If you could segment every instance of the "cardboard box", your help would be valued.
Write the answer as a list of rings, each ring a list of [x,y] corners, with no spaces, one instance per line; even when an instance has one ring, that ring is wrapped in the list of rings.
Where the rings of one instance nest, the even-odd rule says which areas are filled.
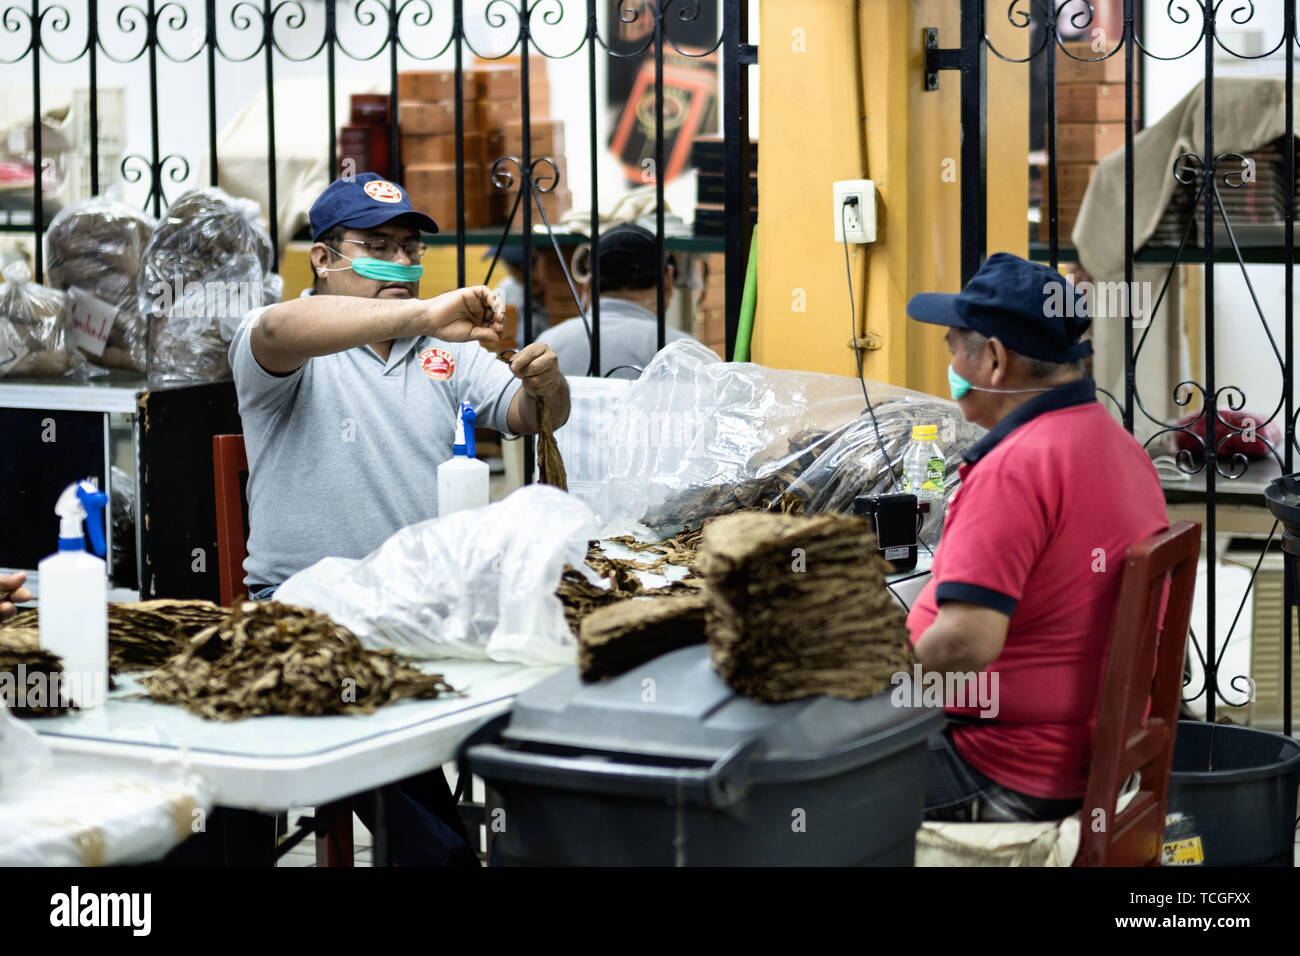
[[[408,165],[405,170],[405,185],[414,203],[417,196],[434,201],[440,201],[449,196],[454,208],[457,178],[455,163],[436,163]],[[482,170],[477,167],[466,167],[464,176],[466,204],[468,208],[471,197],[484,195]]]
[[[1056,167],[1059,203],[1066,206],[1080,206],[1096,166],[1096,163],[1058,163]],[[1042,176],[1044,203],[1051,194],[1048,171],[1045,166],[1039,166]]]
[[[455,193],[425,195],[410,189],[413,207],[431,216],[438,225],[440,232],[455,234],[457,222]],[[464,209],[467,229],[479,229],[491,224],[487,211],[487,198],[480,193],[471,194],[467,189]]]
[[[1057,130],[1057,162],[1078,163],[1100,160],[1124,146],[1125,137],[1123,124],[1105,124],[1059,123]]]
[[[1126,53],[1122,48],[1108,55],[1094,51],[1091,42],[1065,42],[1057,52],[1056,59],[1057,81],[1058,85],[1089,83],[1100,84],[1124,83]],[[1068,55],[1061,53],[1063,48]]]
[[[475,97],[480,100],[518,99],[521,91],[521,72],[517,66],[496,64],[476,67],[473,73],[475,84]]]
[[[1058,86],[1056,93],[1058,123],[1122,123],[1125,115],[1123,83],[1115,84],[1074,84]],[[1135,117],[1137,114],[1137,83],[1134,88],[1135,106]]]
[[[426,136],[411,136],[403,135],[401,139],[402,161],[404,165],[423,165],[455,162],[455,133]],[[487,135],[476,132],[466,132],[463,137],[463,153],[465,165],[479,167],[490,160]]]
[[[565,141],[563,120],[532,120],[530,128],[530,140],[531,152],[534,156],[563,154]],[[504,126],[503,154],[521,155],[523,140],[523,121],[511,121]]]
[[[398,97],[399,103],[403,101],[433,102],[452,102],[454,98],[454,87],[455,75],[453,70],[427,70],[423,71],[404,71],[398,73]],[[472,86],[467,80],[465,93],[467,99],[472,97]]]
[[[1071,235],[1079,212],[1079,206],[1060,205],[1057,212],[1058,234],[1058,240],[1061,245],[1072,245]],[[1042,218],[1039,223],[1038,232],[1038,240],[1044,243],[1049,242],[1049,224],[1046,207],[1043,207]]]
[[[429,102],[405,101],[399,103],[399,127],[402,134],[419,135],[428,135],[453,133],[455,126],[454,104],[450,102],[433,103]]]
[[[475,116],[475,125],[478,130],[490,130],[503,129],[509,124],[520,120],[522,107],[520,99],[480,100],[474,104]]]
[[[695,338],[706,344],[725,342],[725,310],[721,308],[709,308],[700,310],[696,317],[696,325]]]

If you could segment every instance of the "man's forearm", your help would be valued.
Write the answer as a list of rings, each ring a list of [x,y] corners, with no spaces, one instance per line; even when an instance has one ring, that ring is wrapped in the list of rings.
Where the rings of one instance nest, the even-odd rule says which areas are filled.
[[[540,423],[535,399],[525,390],[521,388],[517,392],[509,408],[507,418],[508,427],[514,434],[535,434],[540,431]],[[546,399],[553,428],[557,429],[567,422],[570,412],[570,398],[567,383],[562,381],[562,386]]]
[[[263,314],[251,332],[251,343],[255,357],[269,371],[286,372],[298,368],[309,358],[340,352],[371,343],[423,334],[429,325],[429,302],[416,299],[371,299],[348,296],[317,295],[280,303]]]

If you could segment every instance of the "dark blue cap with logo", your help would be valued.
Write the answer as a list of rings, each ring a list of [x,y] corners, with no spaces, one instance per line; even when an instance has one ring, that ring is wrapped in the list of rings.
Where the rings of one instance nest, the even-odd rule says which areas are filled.
[[[922,322],[976,331],[989,338],[998,338],[1010,351],[1047,362],[1070,363],[1093,353],[1091,341],[1078,341],[1091,324],[1086,297],[1061,275],[1043,264],[1031,262],[1007,253],[997,253],[989,257],[959,294],[925,293],[913,296],[907,306],[907,315]]]
[[[322,192],[308,212],[313,240],[336,225],[359,229],[368,229],[402,216],[410,217],[416,227],[425,232],[436,233],[438,228],[434,220],[427,215],[413,209],[406,191],[399,185],[371,172],[335,180]]]

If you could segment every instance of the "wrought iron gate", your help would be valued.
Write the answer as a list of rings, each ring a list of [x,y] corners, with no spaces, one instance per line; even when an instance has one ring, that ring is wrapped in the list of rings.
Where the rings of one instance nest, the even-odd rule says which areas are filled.
[[[1044,90],[1031,89],[1031,96],[1046,95],[1044,220],[1047,224],[1047,242],[1031,246],[1031,255],[1056,267],[1071,254],[1062,244],[1058,204],[1058,66],[1071,60],[1102,61],[1117,57],[1123,60],[1124,130],[1124,218],[1122,234],[1125,283],[1133,289],[1135,264],[1169,264],[1156,304],[1158,308],[1180,263],[1204,265],[1204,381],[1182,380],[1172,387],[1175,407],[1201,406],[1191,421],[1170,422],[1149,411],[1134,370],[1152,327],[1136,335],[1130,300],[1122,304],[1124,387],[1121,397],[1107,392],[1126,428],[1155,429],[1145,446],[1166,435],[1186,436],[1195,449],[1178,451],[1176,462],[1180,472],[1204,481],[1204,530],[1206,538],[1206,613],[1203,622],[1194,621],[1188,646],[1204,667],[1202,686],[1185,686],[1186,702],[1205,696],[1207,720],[1214,721],[1218,703],[1228,704],[1220,666],[1266,554],[1272,549],[1279,530],[1275,520],[1251,572],[1250,583],[1225,634],[1216,625],[1217,538],[1216,513],[1222,499],[1249,485],[1248,501],[1265,509],[1257,472],[1290,474],[1294,469],[1297,411],[1294,405],[1293,285],[1295,260],[1296,162],[1294,118],[1294,60],[1299,41],[1294,0],[1284,0],[1275,22],[1262,23],[1252,0],[1171,0],[1144,21],[1139,0],[1122,0],[1122,29],[1089,58],[1067,49],[1057,28],[1065,24],[1075,34],[1093,28],[1096,9],[1082,0],[1009,0],[1004,13],[1012,28],[1026,31],[1028,56],[1007,56],[989,36],[989,18],[1004,15],[1001,1],[962,0],[960,46],[941,49],[937,31],[926,31],[926,86],[937,88],[940,70],[959,70],[961,86],[962,162],[962,283],[972,275],[986,255],[986,77],[988,53],[1008,63],[1041,64]],[[1283,52],[1285,130],[1280,163],[1283,221],[1280,239],[1267,247],[1244,247],[1224,201],[1225,192],[1246,187],[1252,166],[1240,152],[1218,152],[1215,142],[1215,66],[1219,54],[1242,60],[1259,60]],[[1134,136],[1141,108],[1135,90],[1146,62],[1192,58],[1203,59],[1203,152],[1181,154],[1166,174],[1176,180],[1176,196],[1200,209],[1188,218],[1175,248],[1135,247]],[[1215,264],[1239,265],[1282,378],[1282,393],[1263,421],[1246,425],[1223,413],[1245,408],[1246,388],[1221,382],[1215,371]],[[1245,263],[1274,263],[1285,268],[1281,345],[1274,339]],[[1283,732],[1292,731],[1292,613],[1296,585],[1287,574],[1281,652]],[[1148,41],[1163,24],[1194,25],[1200,24],[1194,43],[1167,56]],[[1249,24],[1265,29],[1267,49],[1252,54],[1233,48],[1228,38]],[[1232,444],[1248,433],[1268,451],[1263,464],[1253,464]],[[1231,674],[1226,684],[1239,694],[1253,693],[1253,682],[1245,675]],[[1264,433],[1272,425],[1282,438],[1272,442]],[[1201,244],[1192,243],[1193,228],[1199,225]]]

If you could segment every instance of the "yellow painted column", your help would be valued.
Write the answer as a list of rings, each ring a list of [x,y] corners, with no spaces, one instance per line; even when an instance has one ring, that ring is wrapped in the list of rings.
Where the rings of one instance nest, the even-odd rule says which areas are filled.
[[[944,71],[937,93],[923,90],[923,28],[938,27],[941,47],[959,45],[960,3],[956,0],[814,0],[803,4],[761,4],[759,294],[753,353],[756,361],[773,366],[855,375],[843,247],[833,241],[833,181],[867,177],[877,184],[877,242],[869,247],[851,247],[859,335],[866,333],[882,347],[863,353],[866,378],[944,394],[947,357],[940,330],[908,321],[904,308],[912,293],[960,289],[960,76]],[[1028,231],[1028,70],[1025,64],[1007,64],[988,54],[988,250],[1026,254]],[[1024,57],[1028,33],[990,16],[987,31],[1004,55]]]

